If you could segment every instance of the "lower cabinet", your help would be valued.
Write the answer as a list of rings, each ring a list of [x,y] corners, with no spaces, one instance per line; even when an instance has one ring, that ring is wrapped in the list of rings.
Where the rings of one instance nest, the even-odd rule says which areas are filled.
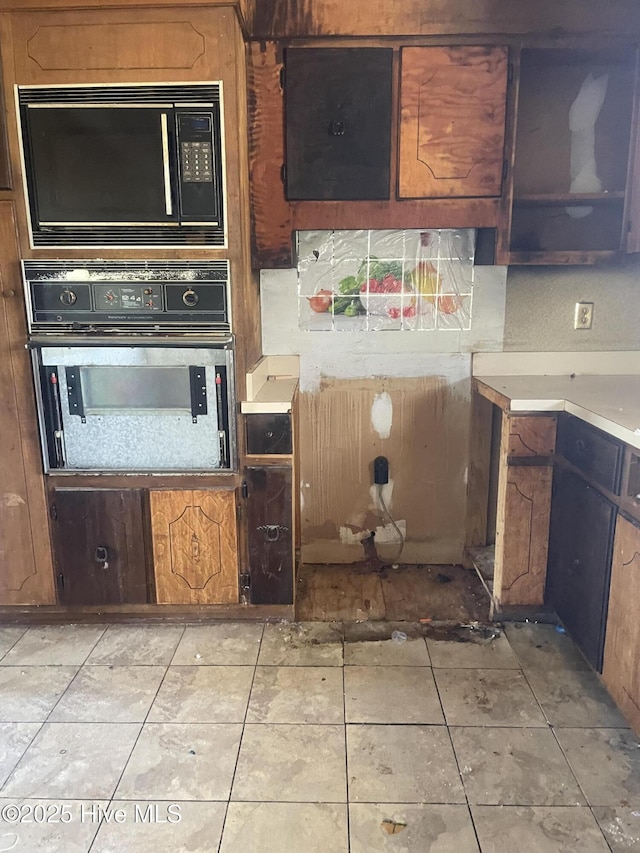
[[[150,601],[141,490],[55,489],[51,504],[52,534],[59,602],[65,605],[128,604],[145,603]]]
[[[250,586],[250,600],[252,604],[294,604],[294,553],[293,540],[294,522],[292,506],[292,469],[287,466],[257,466],[245,468],[245,481],[247,485],[247,526]]]
[[[635,524],[620,516],[617,523],[614,543],[603,672],[603,681],[636,733],[640,734],[640,623],[637,606],[640,599],[640,524]]]
[[[573,471],[558,466],[554,476],[547,576],[547,599],[587,659],[597,671],[602,672],[603,652],[614,529],[617,507]]]
[[[236,505],[235,490],[149,491],[153,554],[157,604],[230,604],[239,602]]]

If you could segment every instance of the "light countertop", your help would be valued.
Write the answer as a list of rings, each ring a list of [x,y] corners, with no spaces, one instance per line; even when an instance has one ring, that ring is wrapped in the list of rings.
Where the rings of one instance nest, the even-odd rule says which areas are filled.
[[[269,413],[286,413],[291,411],[293,398],[297,388],[299,379],[299,356],[265,356],[259,360],[247,374],[246,378],[247,396],[246,400],[241,401],[241,411],[246,414]]]
[[[538,375],[534,373],[514,375],[476,373],[474,361],[474,378],[481,384],[476,386],[481,394],[492,398],[491,391],[503,399],[493,399],[508,411],[519,412],[565,411],[616,437],[632,446],[640,449],[640,374],[614,372],[595,375],[587,373],[570,373]],[[619,365],[611,362],[612,371],[619,369]],[[480,371],[486,365],[479,364]],[[626,362],[620,359],[620,366]]]

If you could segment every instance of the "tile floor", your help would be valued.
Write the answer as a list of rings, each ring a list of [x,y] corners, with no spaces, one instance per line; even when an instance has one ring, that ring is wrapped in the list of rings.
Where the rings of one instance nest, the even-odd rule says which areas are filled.
[[[592,853],[640,850],[640,745],[568,637],[545,625],[512,625],[492,641],[470,628],[450,636],[413,625],[309,623],[297,626],[275,624],[0,627],[0,851],[74,853],[124,851],[135,853],[299,853]],[[388,639],[394,627],[404,627],[410,638],[400,644]]]

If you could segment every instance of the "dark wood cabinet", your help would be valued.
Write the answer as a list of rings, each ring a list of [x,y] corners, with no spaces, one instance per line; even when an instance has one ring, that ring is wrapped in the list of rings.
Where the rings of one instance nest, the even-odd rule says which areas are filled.
[[[508,60],[508,50],[502,47],[463,46],[459,47],[406,47],[401,50],[401,103],[398,196],[402,198],[429,197],[465,197],[500,196],[502,188]]]
[[[602,665],[613,539],[617,508],[578,474],[558,464],[554,475],[547,575],[547,602],[553,606],[557,614],[587,659],[597,671],[601,671]]]
[[[287,197],[292,200],[352,200],[389,198],[391,137],[392,75],[393,50],[385,48],[292,48],[285,51],[286,181]]]
[[[141,490],[119,490],[57,489],[53,492],[51,507],[53,545],[55,558],[59,603],[67,605],[134,604],[149,602],[148,578]]]
[[[253,414],[247,415],[245,420],[247,441],[247,453],[254,455],[270,454],[285,455],[291,455],[293,451],[291,417],[289,413],[267,413],[265,414]]]
[[[294,599],[294,523],[292,507],[292,471],[291,467],[267,466],[245,468],[245,477],[247,485],[247,526],[250,584],[250,600],[252,604],[292,604]]]

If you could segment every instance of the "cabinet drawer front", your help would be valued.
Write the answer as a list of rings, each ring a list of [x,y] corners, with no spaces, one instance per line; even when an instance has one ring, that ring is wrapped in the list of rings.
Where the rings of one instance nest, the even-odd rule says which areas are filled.
[[[576,418],[570,417],[562,424],[560,448],[563,454],[568,461],[604,488],[617,496],[620,492],[620,482],[622,462],[623,445],[608,435]]]
[[[259,455],[266,454],[292,454],[292,440],[291,419],[288,414],[254,414],[246,416],[247,453]]]

